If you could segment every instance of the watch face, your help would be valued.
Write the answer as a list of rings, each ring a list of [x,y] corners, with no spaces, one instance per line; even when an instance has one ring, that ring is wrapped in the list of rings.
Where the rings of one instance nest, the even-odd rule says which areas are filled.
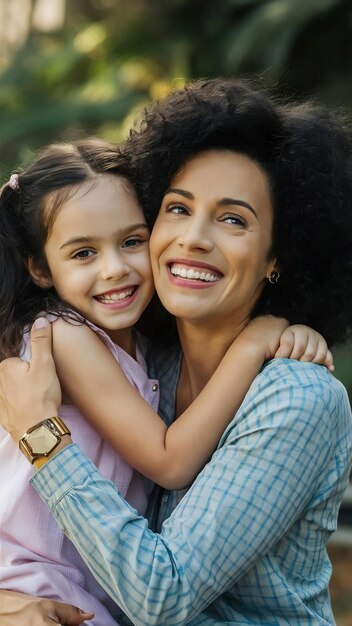
[[[48,427],[42,425],[35,430],[27,436],[27,442],[30,446],[33,454],[46,454],[51,451],[59,439],[50,431]]]

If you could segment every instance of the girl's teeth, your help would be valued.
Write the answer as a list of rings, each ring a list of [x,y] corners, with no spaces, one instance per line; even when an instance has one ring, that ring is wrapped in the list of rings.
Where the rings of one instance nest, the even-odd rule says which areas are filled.
[[[187,269],[183,267],[171,266],[171,273],[175,276],[179,276],[183,278],[189,279],[202,280],[208,282],[214,282],[220,279],[219,277],[208,272],[201,271],[195,270],[191,268]]]
[[[109,294],[98,296],[99,301],[105,302],[112,301],[119,301],[124,299],[128,297],[133,293],[133,289],[132,289],[121,292]]]

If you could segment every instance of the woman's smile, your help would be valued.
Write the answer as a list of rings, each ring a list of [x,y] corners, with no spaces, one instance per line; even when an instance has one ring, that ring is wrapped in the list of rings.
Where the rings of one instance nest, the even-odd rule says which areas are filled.
[[[264,286],[266,277],[274,267],[275,260],[270,257],[273,214],[269,182],[266,174],[258,164],[243,155],[225,150],[211,150],[199,154],[188,161],[173,178],[163,200],[161,208],[152,233],[150,247],[155,284],[161,301],[168,310],[181,319],[209,321],[214,315],[219,320],[233,322],[237,315],[241,318],[249,315]]]
[[[201,288],[199,289],[210,287],[221,279],[222,275],[214,266],[200,261],[192,261],[185,259],[176,259],[169,263],[170,279],[172,283],[189,288]]]

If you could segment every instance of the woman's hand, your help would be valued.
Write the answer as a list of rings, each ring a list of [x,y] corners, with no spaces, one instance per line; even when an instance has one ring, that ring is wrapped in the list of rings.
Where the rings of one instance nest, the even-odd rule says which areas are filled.
[[[61,390],[55,367],[54,361],[51,352],[51,324],[43,318],[39,318],[35,323],[31,332],[32,358],[30,364],[18,358],[9,358],[0,363],[0,423],[11,435],[17,441],[21,438],[28,428],[47,418],[57,414],[61,401]]]
[[[85,621],[93,618],[94,614],[90,612],[83,612],[76,607],[52,600],[34,597],[24,594],[4,590],[0,590],[0,620],[1,626],[53,626],[53,624],[59,624],[62,626],[79,626]]]

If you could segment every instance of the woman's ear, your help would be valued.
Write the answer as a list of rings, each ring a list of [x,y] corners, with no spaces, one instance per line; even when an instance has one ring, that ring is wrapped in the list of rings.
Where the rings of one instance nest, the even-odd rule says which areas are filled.
[[[276,284],[279,281],[280,277],[280,271],[278,267],[277,260],[275,257],[270,265],[269,271],[268,272],[266,276],[267,280],[272,284]]]
[[[277,261],[276,257],[275,257],[270,260],[268,265],[267,268],[267,272],[266,276],[267,278],[269,277],[271,273],[276,272],[274,273],[278,273],[280,272]]]
[[[31,277],[34,284],[43,289],[50,289],[53,285],[49,270],[42,265],[44,264],[39,262],[33,259],[33,257],[29,257],[27,263],[28,271]]]

